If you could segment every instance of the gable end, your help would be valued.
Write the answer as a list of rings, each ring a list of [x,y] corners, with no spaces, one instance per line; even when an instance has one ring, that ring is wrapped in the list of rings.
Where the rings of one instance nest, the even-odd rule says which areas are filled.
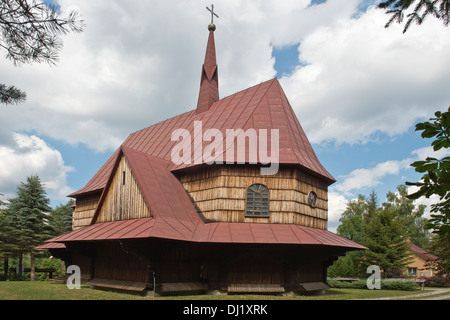
[[[95,221],[95,223],[144,218],[147,218],[152,216],[143,196],[140,188],[126,159],[122,154],[114,171],[110,182],[105,191],[104,198],[99,207]]]

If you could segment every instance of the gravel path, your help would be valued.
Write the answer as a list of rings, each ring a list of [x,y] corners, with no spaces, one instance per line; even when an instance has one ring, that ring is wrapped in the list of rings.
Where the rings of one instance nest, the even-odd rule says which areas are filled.
[[[439,288],[435,289],[426,289],[420,293],[413,295],[401,296],[391,297],[387,297],[368,299],[363,299],[366,300],[402,300],[406,299],[419,300],[441,300],[450,299],[450,288]]]

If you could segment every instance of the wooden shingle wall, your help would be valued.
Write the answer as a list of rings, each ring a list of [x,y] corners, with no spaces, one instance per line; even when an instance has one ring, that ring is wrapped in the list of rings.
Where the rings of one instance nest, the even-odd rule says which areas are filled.
[[[191,171],[179,174],[179,179],[197,206],[206,221],[273,223],[295,224],[322,229],[327,229],[328,210],[327,183],[294,167],[281,167],[276,175],[261,176],[259,167],[253,166],[228,166],[224,165],[207,167],[201,170]],[[269,218],[249,217],[245,216],[246,191],[249,186],[257,183],[262,184],[269,188],[270,206],[270,213]],[[308,203],[308,193],[313,190],[317,195],[317,206],[313,209]]]
[[[94,194],[88,195],[78,197],[76,201],[76,206],[72,216],[72,230],[76,230],[90,224],[95,211],[98,204],[99,198],[100,200],[101,193]]]

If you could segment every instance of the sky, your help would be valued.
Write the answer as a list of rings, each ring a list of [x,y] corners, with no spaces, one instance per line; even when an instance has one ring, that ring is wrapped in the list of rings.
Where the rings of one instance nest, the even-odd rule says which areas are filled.
[[[219,91],[222,98],[275,77],[279,80],[321,163],[337,180],[329,189],[329,230],[334,232],[348,201],[375,191],[381,204],[387,192],[408,181],[419,181],[421,176],[409,164],[433,154],[429,141],[421,138],[414,124],[429,119],[437,110],[444,111],[450,104],[450,58],[450,30],[435,19],[429,19],[421,26],[413,25],[405,35],[400,25],[383,28],[389,17],[375,6],[377,0],[248,0],[216,0],[213,5],[217,13],[215,37],[219,79]],[[32,174],[38,174],[45,186],[52,205],[65,204],[69,199],[65,196],[84,186],[129,134],[195,108],[211,16],[205,8],[212,1],[171,0],[167,1],[95,0],[56,0],[62,16],[74,9],[80,12],[86,24],[84,32],[63,36],[64,45],[56,65],[34,64],[17,67],[5,58],[0,59],[1,82],[27,91],[27,102],[12,106],[0,105],[0,185],[1,201],[13,197],[18,184]],[[429,204],[431,200],[421,199],[418,203]],[[447,155],[441,151],[438,156]]]

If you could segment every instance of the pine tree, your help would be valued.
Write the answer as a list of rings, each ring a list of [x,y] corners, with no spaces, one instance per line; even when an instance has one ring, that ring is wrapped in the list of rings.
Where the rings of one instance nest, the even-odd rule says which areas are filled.
[[[423,23],[426,17],[431,16],[442,21],[444,26],[448,26],[450,21],[450,2],[447,0],[383,0],[378,4],[378,8],[385,9],[387,14],[391,14],[391,17],[384,27],[388,28],[394,21],[400,24],[404,23],[405,13],[407,20],[403,32],[404,34],[413,22],[419,25]]]
[[[3,228],[0,236],[8,241],[9,248],[19,256],[19,270],[22,270],[22,258],[24,253],[30,253],[31,257],[32,281],[34,274],[34,248],[50,237],[50,228],[47,223],[47,214],[52,209],[48,206],[50,201],[46,196],[46,192],[37,175],[28,176],[26,183],[21,183],[17,188],[16,198],[10,199],[4,214],[3,219]]]
[[[62,42],[60,36],[71,32],[82,32],[84,27],[84,23],[80,18],[78,11],[71,11],[67,18],[60,17],[56,6],[41,1],[17,0],[1,0],[0,5],[0,50],[4,50],[6,54],[6,58],[12,61],[14,65],[27,64],[35,62],[46,62],[51,65],[56,63],[58,59],[58,54],[62,47]],[[0,103],[7,104],[17,104],[26,101],[26,93],[15,87],[0,83]]]

